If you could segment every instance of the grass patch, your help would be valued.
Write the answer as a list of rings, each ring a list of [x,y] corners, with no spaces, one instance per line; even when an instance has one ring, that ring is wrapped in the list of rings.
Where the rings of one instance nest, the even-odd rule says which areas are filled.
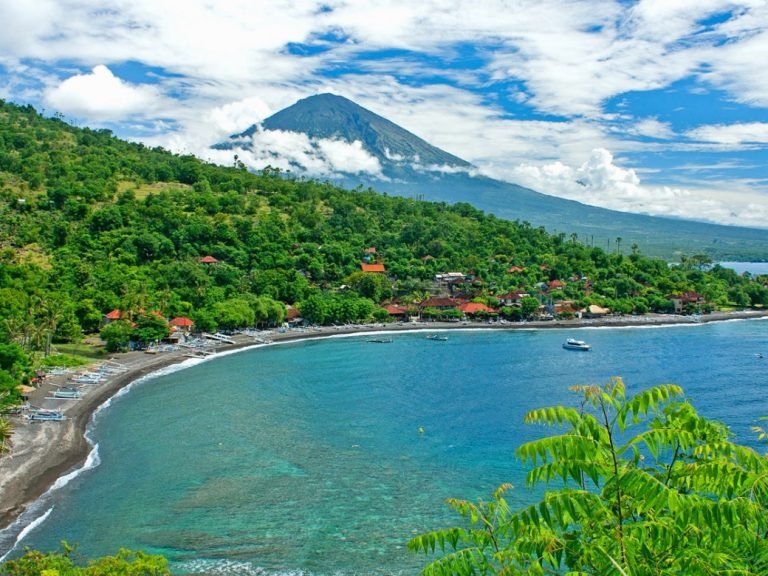
[[[108,354],[102,344],[78,343],[76,344],[70,343],[64,344],[55,344],[57,354],[53,356],[71,356],[83,358],[85,363],[91,362],[94,360],[103,360]]]

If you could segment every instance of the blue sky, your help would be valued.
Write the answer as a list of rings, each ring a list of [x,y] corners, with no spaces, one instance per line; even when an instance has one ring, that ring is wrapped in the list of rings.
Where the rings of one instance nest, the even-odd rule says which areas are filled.
[[[118,136],[228,164],[232,154],[213,151],[208,147],[309,95],[326,92],[342,95],[391,120],[437,146],[472,163],[478,173],[528,186],[541,192],[619,210],[768,228],[768,5],[767,1],[681,0],[623,1],[593,0],[379,0],[273,1],[261,0],[38,0],[31,2],[0,0],[0,98],[58,114],[76,125],[111,128]],[[300,162],[310,174],[328,175],[341,168],[376,173],[377,165],[360,146],[331,141],[315,147],[298,134],[257,133],[256,151],[239,154],[251,168]],[[280,161],[259,152],[267,147],[281,154]]]

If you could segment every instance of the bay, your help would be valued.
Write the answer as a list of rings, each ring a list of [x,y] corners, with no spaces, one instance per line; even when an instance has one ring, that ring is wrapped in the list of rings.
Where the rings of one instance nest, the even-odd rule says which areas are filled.
[[[303,341],[262,347],[216,359],[141,382],[98,414],[91,434],[98,447],[100,465],[83,473],[47,498],[48,518],[25,536],[22,545],[45,550],[55,550],[62,539],[78,545],[78,553],[90,557],[113,554],[120,546],[163,554],[171,560],[174,573],[347,575],[356,574],[416,574],[426,559],[406,551],[406,541],[416,533],[454,524],[457,519],[444,504],[446,497],[487,498],[502,481],[516,485],[509,498],[515,506],[531,502],[536,496],[525,487],[525,470],[513,455],[517,445],[553,431],[523,424],[524,413],[537,407],[579,402],[568,388],[574,384],[606,383],[611,377],[622,376],[630,392],[663,383],[679,384],[701,414],[728,423],[738,440],[763,450],[750,430],[768,410],[764,397],[768,356],[768,321],[753,320],[666,327],[526,330],[449,331],[447,341],[428,341],[423,332],[392,334],[392,344],[369,343],[364,336]],[[560,346],[567,336],[590,341],[591,353],[567,351]]]

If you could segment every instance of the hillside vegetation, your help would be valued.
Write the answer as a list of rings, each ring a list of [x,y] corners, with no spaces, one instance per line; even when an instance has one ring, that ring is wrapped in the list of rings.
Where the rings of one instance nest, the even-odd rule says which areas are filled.
[[[14,385],[30,376],[30,354],[49,354],[58,343],[75,342],[102,329],[105,314],[118,308],[124,322],[113,323],[105,336],[114,345],[158,339],[168,330],[164,319],[187,315],[199,330],[221,330],[280,325],[289,306],[297,308],[305,320],[318,324],[390,320],[382,305],[398,301],[411,315],[450,316],[452,311],[423,308],[429,296],[452,295],[482,302],[494,310],[488,316],[518,320],[544,313],[568,315],[594,304],[618,313],[672,312],[671,295],[694,294],[688,313],[729,306],[760,307],[768,303],[768,293],[763,282],[712,264],[706,256],[691,255],[672,267],[616,240],[612,252],[581,244],[576,234],[550,234],[525,222],[510,222],[481,212],[467,204],[431,203],[359,189],[349,191],[315,180],[292,179],[269,167],[257,174],[249,172],[233,158],[234,167],[224,167],[115,138],[109,131],[74,127],[57,118],[45,118],[33,109],[0,102],[0,347],[0,369],[9,402],[16,396]],[[465,280],[448,286],[434,281],[438,274],[460,272]],[[361,272],[362,260],[384,264],[386,274]],[[215,265],[200,262],[205,255],[215,258]]]

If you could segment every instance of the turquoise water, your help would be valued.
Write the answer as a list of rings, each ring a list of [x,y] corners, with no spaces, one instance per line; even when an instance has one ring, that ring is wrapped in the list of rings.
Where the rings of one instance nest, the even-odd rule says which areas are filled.
[[[54,550],[62,539],[79,544],[79,552],[88,557],[114,553],[121,546],[164,554],[172,561],[174,573],[347,575],[352,574],[416,574],[425,558],[408,554],[405,544],[413,534],[454,523],[455,518],[443,503],[446,497],[486,498],[499,483],[510,481],[516,486],[510,498],[522,504],[533,500],[513,451],[520,444],[548,431],[522,424],[524,412],[537,407],[576,401],[568,389],[571,384],[604,383],[612,376],[622,376],[631,391],[668,381],[682,386],[701,413],[727,422],[743,443],[754,442],[748,428],[768,413],[764,395],[768,357],[768,321],[748,321],[661,328],[512,331],[451,331],[447,342],[425,340],[425,333],[394,334],[392,344],[367,343],[365,337],[334,338],[268,346],[219,358],[139,383],[98,414],[92,434],[101,464],[82,473],[41,502],[38,512],[50,511],[45,520],[27,534],[20,545]],[[564,351],[560,344],[568,336],[583,338],[594,346],[590,353]]]

